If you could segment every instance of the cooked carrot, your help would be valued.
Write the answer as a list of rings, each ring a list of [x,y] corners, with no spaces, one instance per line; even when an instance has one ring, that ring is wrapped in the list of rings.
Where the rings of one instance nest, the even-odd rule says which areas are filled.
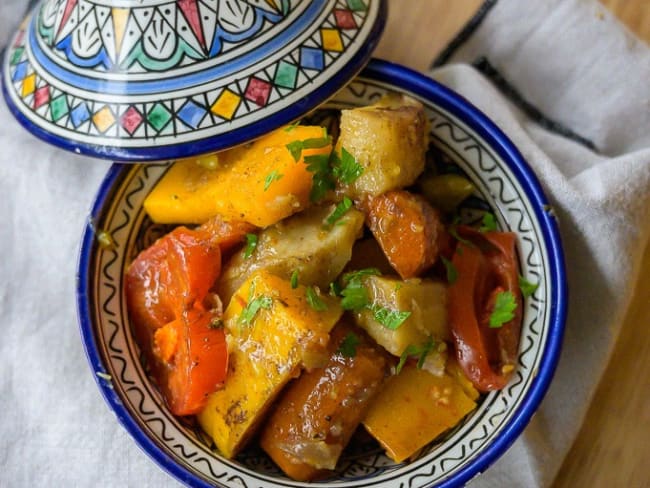
[[[368,204],[368,214],[367,218],[370,229],[379,243],[390,263],[402,278],[411,278],[419,275],[431,267],[436,261],[440,252],[447,239],[447,233],[441,220],[440,213],[426,202],[422,197],[412,194],[407,191],[391,191],[372,199]]]
[[[341,322],[333,329],[329,346],[330,358],[325,367],[306,372],[289,386],[277,404],[261,435],[261,446],[286,474],[295,480],[306,481],[326,476],[335,467],[339,457],[362,419],[372,399],[378,392],[388,371],[389,361],[385,352],[368,338],[363,331]]]

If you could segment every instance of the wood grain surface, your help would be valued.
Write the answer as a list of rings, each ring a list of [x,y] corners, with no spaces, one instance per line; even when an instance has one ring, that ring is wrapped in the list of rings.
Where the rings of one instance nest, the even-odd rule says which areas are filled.
[[[636,289],[611,359],[592,402],[580,432],[558,475],[553,488],[650,488],[650,359],[650,312],[647,306],[650,295],[650,279],[641,279]],[[389,0],[389,21],[375,55],[423,71],[427,70],[431,62],[476,11],[483,0]],[[650,0],[602,0],[603,6],[611,11],[636,35],[650,44]],[[650,276],[650,246],[647,247],[641,267],[641,276]]]

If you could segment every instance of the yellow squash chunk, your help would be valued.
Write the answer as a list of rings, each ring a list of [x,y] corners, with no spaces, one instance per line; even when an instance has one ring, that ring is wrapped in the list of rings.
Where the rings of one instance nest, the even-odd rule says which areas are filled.
[[[302,286],[292,289],[290,282],[262,270],[251,276],[234,295],[223,316],[228,333],[229,351],[229,365],[224,388],[210,395],[205,409],[197,415],[201,426],[213,439],[220,452],[228,458],[233,458],[253,434],[268,408],[287,382],[299,374],[302,366],[320,365],[326,361],[329,332],[341,316],[342,311],[334,299],[324,295],[319,297],[327,308],[321,311],[316,310],[307,302],[307,289]],[[261,306],[254,307],[253,302]]]
[[[399,374],[389,378],[383,389],[373,401],[363,423],[367,430],[386,450],[387,455],[396,462],[402,462],[450,428],[454,426],[464,417],[476,407],[475,402],[466,395],[463,389],[454,378],[446,374],[440,377],[419,369],[409,362]]]
[[[308,206],[313,174],[308,171],[304,159],[304,155],[329,154],[332,150],[330,143],[321,148],[303,150],[300,159],[296,161],[287,147],[290,142],[322,138],[325,130],[317,126],[297,126],[290,129],[282,128],[260,138],[250,144],[224,151],[215,155],[175,162],[145,200],[144,207],[152,220],[158,223],[171,223],[200,224],[218,214],[225,220],[244,221],[259,227],[268,226]]]
[[[410,345],[423,345],[431,335],[438,342],[452,340],[447,322],[446,305],[446,287],[441,283],[419,278],[403,280],[396,278],[384,276],[369,276],[364,279],[364,284],[367,290],[370,303],[396,311],[411,312],[410,316],[396,329],[390,329],[375,320],[373,310],[365,309],[355,313],[355,319],[358,325],[366,330],[373,339],[392,354],[398,356]]]

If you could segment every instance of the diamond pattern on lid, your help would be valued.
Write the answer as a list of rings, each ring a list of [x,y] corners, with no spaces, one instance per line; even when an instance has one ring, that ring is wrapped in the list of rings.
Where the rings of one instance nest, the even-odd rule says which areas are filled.
[[[186,104],[178,111],[177,116],[184,124],[194,129],[196,129],[199,125],[203,119],[207,112],[205,108],[199,105],[192,100],[188,100]]]
[[[115,117],[111,110],[108,106],[104,106],[104,107],[93,115],[92,119],[95,126],[100,133],[104,133],[111,127],[115,124]]]
[[[241,97],[229,89],[225,89],[219,96],[211,107],[211,111],[216,115],[227,120],[231,120],[237,109],[241,101]]]
[[[23,82],[22,90],[21,95],[24,99],[35,91],[36,81],[36,76],[33,72],[32,74],[25,78]]]
[[[35,110],[37,109],[49,101],[50,95],[49,86],[45,85],[38,89],[34,94],[33,107]]]
[[[324,67],[324,58],[323,53],[320,49],[307,47],[302,47],[300,51],[300,63],[303,68],[318,70],[322,70]]]
[[[156,103],[147,115],[147,119],[149,123],[156,131],[160,132],[169,122],[172,118],[172,115],[169,111],[164,105],[160,103]]]
[[[120,121],[121,126],[131,135],[134,133],[141,124],[143,120],[142,114],[134,107],[130,106],[128,110],[121,116]]]
[[[245,98],[255,103],[261,107],[265,106],[268,100],[271,88],[271,84],[265,81],[258,78],[250,78],[250,80],[246,89]]]
[[[67,98],[65,94],[61,94],[52,100],[50,104],[50,110],[52,119],[55,123],[58,121],[68,113],[69,109],[67,101]]]
[[[363,11],[367,10],[367,6],[363,0],[347,0],[348,7],[352,10],[355,11]]]
[[[10,65],[14,66],[15,65],[19,62],[21,58],[24,51],[24,47],[18,47],[13,53],[10,60]]]
[[[77,128],[85,122],[90,118],[90,114],[87,107],[86,103],[82,103],[71,110],[70,114],[70,118],[75,128]]]
[[[274,83],[279,86],[287,88],[294,88],[296,84],[297,71],[298,67],[293,64],[289,63],[285,61],[281,61],[278,65],[274,79]]]
[[[16,65],[12,78],[12,81],[15,82],[22,81],[27,75],[28,70],[28,66],[29,66],[27,61],[24,61]]]
[[[344,48],[338,29],[321,29],[322,43],[324,49],[330,51],[342,52]]]
[[[347,9],[335,9],[334,12],[337,27],[341,29],[356,29],[357,27],[354,17],[351,11]]]

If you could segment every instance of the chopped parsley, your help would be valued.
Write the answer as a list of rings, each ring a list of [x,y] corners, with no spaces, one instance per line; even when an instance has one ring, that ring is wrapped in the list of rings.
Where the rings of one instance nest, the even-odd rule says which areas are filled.
[[[288,126],[283,130],[286,132],[290,132],[298,126],[301,122],[299,119]]]
[[[354,332],[349,332],[341,342],[337,351],[339,353],[345,357],[351,358],[356,356],[356,348],[361,342],[358,336]]]
[[[503,291],[497,293],[495,300],[494,306],[489,318],[489,328],[499,328],[514,318],[514,312],[516,309],[517,305],[514,294],[509,291]]]
[[[324,311],[328,308],[326,304],[322,299],[317,291],[311,286],[306,287],[306,296],[307,302],[311,308],[317,311]]]
[[[339,180],[344,183],[349,184],[353,183],[363,172],[364,170],[363,166],[357,162],[353,155],[347,151],[343,146],[341,149],[341,157],[339,158],[335,151],[333,154],[332,159],[333,175]]]
[[[313,173],[312,180],[313,182],[310,194],[310,201],[315,202],[322,200],[329,191],[334,189],[336,185],[335,181],[333,178],[329,162],[329,156],[324,154],[305,156],[305,162],[307,165],[307,170]]]
[[[331,144],[331,138],[326,135],[324,137],[318,138],[309,138],[311,139],[293,141],[287,144],[286,147],[289,151],[296,162],[300,160],[302,153],[303,149],[315,149],[324,147]]]
[[[404,311],[394,310],[375,304],[374,304],[369,307],[373,314],[375,320],[385,327],[391,330],[395,330],[399,328],[412,313],[409,311]]]
[[[246,245],[244,253],[244,259],[249,259],[252,255],[256,248],[258,243],[258,237],[256,234],[248,233],[247,232],[246,236]]]
[[[454,284],[458,277],[458,273],[457,270],[452,261],[449,260],[443,256],[440,257],[444,265],[446,270],[447,280],[448,284]]]
[[[345,196],[342,201],[338,203],[332,213],[326,218],[325,223],[327,227],[331,227],[339,221],[352,206],[353,204],[352,200],[349,197]]]
[[[377,268],[367,268],[360,270],[343,274],[342,280],[345,285],[338,293],[342,297],[341,305],[344,310],[359,310],[369,306],[369,299],[367,291],[362,282],[362,277],[373,275],[380,275],[381,273]]]
[[[478,231],[483,232],[496,231],[497,229],[497,225],[495,217],[492,213],[486,212],[482,218],[482,224]]]
[[[296,289],[298,286],[299,272],[297,269],[293,271],[293,272],[290,279],[290,285],[292,289]]]
[[[280,172],[276,169],[275,169],[268,174],[265,179],[264,186],[264,191],[267,191],[273,182],[276,181],[280,180],[284,175],[279,173]]]
[[[424,365],[426,358],[433,348],[434,344],[433,338],[429,337],[428,341],[424,344],[420,346],[410,345],[405,348],[401,355],[395,371],[398,375],[409,357],[418,357],[417,368],[421,370]]]
[[[272,298],[270,297],[261,295],[257,297],[253,298],[254,292],[254,286],[251,285],[248,302],[242,311],[239,318],[240,323],[247,325],[251,324],[260,309],[270,309],[272,305]]]
[[[519,275],[519,286],[523,296],[526,297],[532,296],[539,286],[539,282],[537,283],[532,283],[525,279],[523,276]]]

